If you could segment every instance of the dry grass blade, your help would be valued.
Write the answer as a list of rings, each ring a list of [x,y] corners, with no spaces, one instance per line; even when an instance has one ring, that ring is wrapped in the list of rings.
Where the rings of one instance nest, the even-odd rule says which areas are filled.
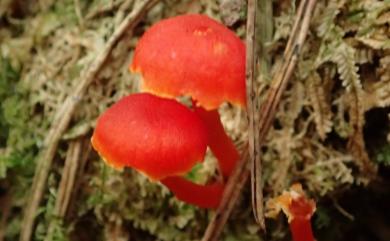
[[[259,68],[259,73],[255,75],[254,79],[252,80],[253,84],[258,84],[252,87],[254,93],[259,93],[258,90],[260,87],[257,80],[263,83],[269,81],[270,77],[270,70],[271,60],[266,48],[267,44],[272,41],[273,29],[273,19],[272,2],[265,0],[259,0],[256,5],[257,11],[255,15],[256,48],[254,52],[256,55],[255,61],[257,60]],[[255,95],[253,102],[256,109],[254,115],[255,120],[254,127],[254,134],[255,149],[253,152],[253,157],[251,160],[251,193],[253,212],[256,221],[260,226],[263,231],[265,231],[265,226],[263,204],[263,182],[262,177],[263,167],[259,149],[260,145],[259,134],[258,136],[260,124],[258,120],[261,113],[260,110],[259,94]]]
[[[261,180],[262,180],[261,175],[262,174],[261,167],[261,161],[258,150],[259,142],[257,133],[259,132],[258,123],[255,123],[255,117],[258,115],[259,107],[254,82],[256,75],[255,65],[256,61],[256,12],[258,5],[257,0],[250,0],[248,3],[247,17],[246,52],[246,72],[247,110],[247,115],[249,127],[248,133],[249,151],[249,156],[251,165],[251,186],[253,191],[252,194],[252,203],[254,215],[257,222],[264,231],[265,227],[263,212],[263,200]]]
[[[142,16],[159,1],[157,0],[145,0],[135,5],[133,11],[126,17],[118,28],[113,34],[107,43],[105,48],[97,58],[81,76],[80,81],[76,81],[77,86],[72,94],[67,97],[64,103],[57,112],[50,130],[44,141],[44,148],[42,149],[37,161],[36,169],[31,190],[31,194],[25,209],[20,237],[19,241],[29,241],[32,233],[35,216],[45,188],[45,183],[55,154],[61,137],[65,131],[70,121],[78,103],[84,94],[87,88],[93,81],[95,77],[106,61],[112,50],[126,31],[131,31]]]
[[[78,196],[79,198],[80,192],[80,186],[83,181],[85,181],[85,174],[84,176],[85,168],[87,162],[92,150],[92,146],[90,144],[90,139],[86,137],[83,141],[82,146],[82,150],[83,150],[79,158],[78,165],[77,169],[74,175],[75,175],[75,180],[73,184],[72,191],[70,194],[69,199],[67,206],[67,210],[64,211],[63,218],[65,220],[72,220],[75,214],[76,210],[75,210],[77,205],[76,204]]]
[[[283,65],[279,69],[273,79],[268,95],[262,108],[259,123],[259,146],[263,143],[268,132],[273,119],[282,94],[290,77],[298,59],[298,57],[307,34],[310,21],[314,8],[316,0],[301,1],[293,30],[295,31],[291,33],[285,52]],[[214,216],[208,226],[202,241],[214,241],[218,239],[229,216],[231,211],[235,204],[248,174],[246,167],[247,159],[245,154],[237,166],[227,184],[223,199]]]
[[[76,175],[79,164],[79,160],[82,148],[83,140],[78,140],[74,141],[70,141],[69,145],[62,175],[57,194],[55,206],[52,215],[59,218],[63,219],[67,209],[75,180]],[[53,220],[49,225],[46,237],[45,236],[45,241],[51,241],[54,229],[54,225]]]
[[[10,194],[6,194],[5,196],[0,198],[0,211],[1,215],[0,222],[0,241],[3,241],[5,237],[8,217],[9,217],[12,206],[11,204],[12,202],[12,198]]]

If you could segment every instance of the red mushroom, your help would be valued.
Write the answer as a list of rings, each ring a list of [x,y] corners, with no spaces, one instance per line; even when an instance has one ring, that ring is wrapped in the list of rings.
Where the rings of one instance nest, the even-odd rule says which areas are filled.
[[[133,61],[130,68],[133,72],[140,72],[143,77],[143,90],[162,96],[172,98],[179,96],[191,96],[196,103],[195,110],[204,121],[209,132],[209,146],[219,161],[222,173],[226,177],[230,175],[239,157],[238,153],[232,141],[225,132],[218,113],[217,108],[225,101],[245,107],[246,103],[245,90],[245,47],[242,41],[231,31],[223,25],[204,15],[190,14],[163,20],[151,27],[141,38],[136,48]]]
[[[300,184],[295,184],[291,186],[291,187],[289,192],[285,191],[279,196],[275,198],[269,200],[267,203],[268,213],[267,211],[266,216],[274,218],[282,210],[288,218],[288,220],[293,239],[295,241],[315,241],[313,234],[310,220],[315,211],[316,207],[315,202],[312,200],[307,198]]]
[[[224,186],[220,183],[202,186],[185,180],[181,175],[189,172],[196,163],[203,161],[207,146],[207,134],[203,123],[195,113],[177,101],[158,97],[145,93],[130,95],[123,98],[111,107],[99,117],[92,138],[92,145],[107,163],[115,168],[131,167],[146,175],[153,180],[160,181],[173,191],[178,198],[192,204],[207,208],[213,208],[217,206],[221,198]]]

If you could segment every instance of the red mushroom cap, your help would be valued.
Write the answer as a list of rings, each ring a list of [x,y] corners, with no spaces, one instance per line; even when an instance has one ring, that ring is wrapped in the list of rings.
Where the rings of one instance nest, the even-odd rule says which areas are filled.
[[[146,91],[170,98],[189,95],[207,110],[215,109],[225,101],[242,106],[246,106],[245,87],[245,47],[242,41],[231,31],[223,25],[204,15],[191,14],[179,16],[163,20],[151,27],[140,40],[136,48],[132,65],[130,67],[131,71],[140,72],[144,77],[143,87]]]
[[[203,123],[196,114],[186,107],[175,100],[165,99],[144,93],[145,94],[135,94],[125,97],[120,100],[99,117],[92,139],[92,145],[106,161],[109,164],[115,167],[132,167],[143,173],[153,180],[159,180],[168,176],[179,175],[186,173],[198,162],[202,161],[206,152],[207,142],[207,134]]]

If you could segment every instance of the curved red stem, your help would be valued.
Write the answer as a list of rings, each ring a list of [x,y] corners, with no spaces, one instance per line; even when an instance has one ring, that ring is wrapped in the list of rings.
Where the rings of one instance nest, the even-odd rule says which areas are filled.
[[[226,133],[224,128],[221,122],[219,114],[217,110],[208,111],[194,104],[193,106],[194,110],[203,121],[205,124],[208,131],[209,142],[209,146],[211,150],[215,156],[218,160],[221,172],[224,177],[227,178],[230,176],[236,164],[239,159],[239,153],[230,137]]]
[[[291,186],[289,191],[284,191],[281,195],[271,199],[267,200],[267,207],[268,211],[266,215],[269,217],[274,217],[282,210],[288,218],[291,233],[294,241],[315,241],[310,220],[316,209],[316,205],[314,200],[310,199],[306,196],[304,192],[301,184],[297,183]]]
[[[295,194],[300,196],[296,196],[292,195],[291,202],[289,205],[290,219],[289,223],[292,236],[294,241],[316,241],[313,234],[310,220],[315,210],[315,204],[313,200],[309,199],[304,195],[303,191],[300,191]]]
[[[224,184],[216,182],[211,184],[201,185],[191,182],[183,177],[176,176],[172,177],[168,177],[160,181],[171,190],[179,200],[183,201],[190,204],[195,205],[202,208],[210,208],[215,209],[218,207],[221,200],[224,188]]]
[[[315,241],[314,236],[312,230],[310,219],[302,218],[294,218],[290,223],[290,228],[292,235],[294,241]]]

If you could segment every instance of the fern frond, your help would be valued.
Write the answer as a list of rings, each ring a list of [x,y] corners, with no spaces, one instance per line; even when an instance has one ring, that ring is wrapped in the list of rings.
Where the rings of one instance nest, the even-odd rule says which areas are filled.
[[[348,146],[349,150],[357,161],[357,163],[360,169],[365,176],[369,176],[375,173],[375,167],[372,162],[371,162],[366,149],[363,135],[364,117],[364,108],[363,101],[364,93],[355,59],[355,49],[343,41],[341,39],[340,43],[333,53],[334,53],[332,60],[336,65],[342,84],[346,89],[348,94],[344,96],[349,106],[349,119],[350,125],[353,129],[352,135],[349,137]]]
[[[304,106],[305,98],[305,89],[303,83],[297,81],[294,85],[291,90],[291,94],[288,100],[288,108],[287,112],[288,114],[286,117],[286,125],[290,127],[294,127],[294,122],[301,116],[299,116]]]
[[[366,147],[363,133],[363,129],[365,121],[364,116],[364,108],[362,100],[363,98],[363,91],[355,88],[355,91],[346,96],[347,100],[349,103],[349,109],[350,125],[353,129],[352,135],[349,138],[347,147],[349,151],[354,157],[359,168],[364,177],[368,177],[372,176],[376,171],[376,167],[370,159]]]
[[[342,28],[333,24],[332,24],[330,28],[327,31],[320,46],[318,54],[315,61],[315,68],[317,68],[321,65],[326,62],[331,62],[335,55],[335,51],[337,53],[336,49],[343,43],[343,37],[345,33],[344,32]]]
[[[357,38],[357,40],[366,45],[374,49],[378,50],[382,49],[383,50],[390,49],[390,40],[386,37],[388,36],[383,36],[383,39],[366,38],[366,37]]]
[[[390,106],[390,67],[389,69],[390,63],[390,56],[387,56],[380,59],[380,67],[378,73],[380,76],[380,81],[374,84],[374,95],[376,98],[377,107],[385,107]]]
[[[337,65],[338,72],[342,81],[342,85],[346,88],[348,92],[354,91],[358,95],[362,88],[361,82],[358,73],[358,68],[355,62],[355,49],[344,42],[341,42],[337,48],[333,53],[333,59],[332,57],[333,62]]]
[[[325,9],[324,12],[315,20],[319,23],[317,26],[316,30],[319,37],[324,37],[331,29],[335,27],[334,21],[336,17],[340,12],[340,8],[344,5],[345,1],[337,2],[339,1],[332,0]]]
[[[365,13],[365,17],[364,20],[359,27],[359,29],[357,35],[360,36],[368,36],[373,32],[374,32],[376,28],[374,27],[377,23],[378,19],[382,13],[388,11],[390,8],[390,2],[388,1],[373,1],[369,0],[371,1],[362,1],[361,8]]]
[[[314,119],[316,126],[317,131],[319,135],[322,140],[326,138],[326,134],[331,131],[332,125],[333,124],[331,120],[332,116],[331,109],[329,104],[326,100],[325,95],[325,91],[322,85],[321,77],[319,75],[315,70],[309,76],[307,80],[308,82],[307,86],[309,87],[307,91],[310,99],[310,103],[313,109],[314,113]]]
[[[356,49],[355,58],[357,64],[360,64],[373,63],[374,59],[374,50],[373,50],[369,48],[358,48],[360,49]]]

